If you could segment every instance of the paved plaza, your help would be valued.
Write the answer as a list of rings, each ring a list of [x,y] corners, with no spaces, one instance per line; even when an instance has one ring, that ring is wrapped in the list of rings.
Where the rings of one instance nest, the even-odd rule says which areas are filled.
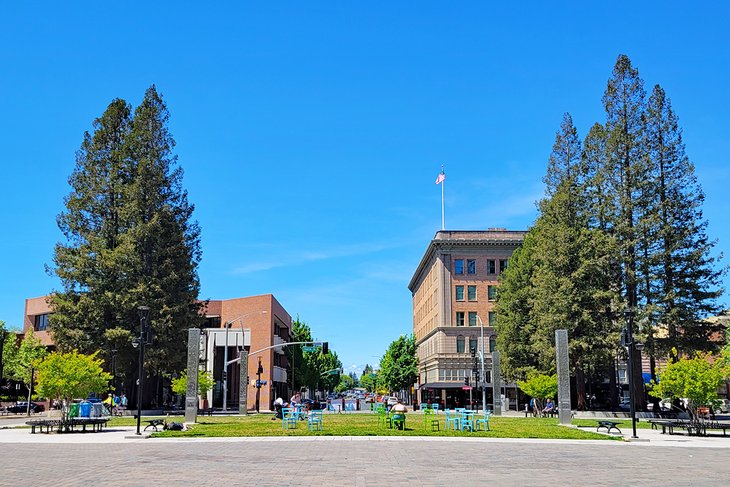
[[[657,439],[636,443],[591,441],[486,439],[480,438],[316,437],[181,439],[131,439],[133,428],[116,428],[102,433],[31,435],[28,430],[0,430],[0,469],[3,485],[36,485],[51,484],[55,486],[96,485],[277,485],[319,486],[446,485],[570,485],[725,485],[730,475],[730,438],[691,439],[679,436],[660,439],[656,432],[645,434]]]

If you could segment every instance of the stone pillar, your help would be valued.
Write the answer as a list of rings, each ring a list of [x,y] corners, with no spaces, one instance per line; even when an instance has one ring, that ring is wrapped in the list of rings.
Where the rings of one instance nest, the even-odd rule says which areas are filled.
[[[185,405],[185,421],[189,423],[195,423],[197,419],[198,401],[198,373],[200,353],[200,343],[201,331],[197,328],[188,328],[187,377],[187,381]]]
[[[492,373],[493,395],[493,415],[497,416],[501,416],[501,375],[500,354],[496,350],[492,352]]]
[[[240,369],[239,388],[239,414],[243,415],[247,415],[247,409],[248,387],[249,383],[248,376],[248,350],[242,349],[240,356],[239,371]]]
[[[560,424],[567,425],[571,424],[571,397],[570,384],[569,361],[568,338],[567,330],[555,330],[556,358],[558,381],[558,409]]]

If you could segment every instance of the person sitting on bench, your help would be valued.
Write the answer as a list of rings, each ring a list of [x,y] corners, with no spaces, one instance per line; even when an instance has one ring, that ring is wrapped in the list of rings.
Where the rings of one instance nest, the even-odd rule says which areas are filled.
[[[543,414],[547,416],[553,413],[555,409],[555,405],[552,400],[553,399],[548,399],[545,407],[543,411]]]

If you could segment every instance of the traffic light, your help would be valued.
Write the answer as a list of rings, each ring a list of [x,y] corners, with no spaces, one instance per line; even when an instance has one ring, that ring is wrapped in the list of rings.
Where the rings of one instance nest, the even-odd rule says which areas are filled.
[[[465,377],[464,381],[465,385],[467,385],[468,386],[470,382],[469,377]]]
[[[322,348],[321,353],[324,354],[328,354],[328,342],[322,342]]]

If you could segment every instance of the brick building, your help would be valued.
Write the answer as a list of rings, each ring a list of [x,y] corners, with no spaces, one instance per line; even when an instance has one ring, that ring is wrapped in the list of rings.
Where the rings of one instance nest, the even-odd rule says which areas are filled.
[[[419,362],[418,402],[438,402],[447,407],[467,404],[469,393],[463,389],[467,378],[473,386],[476,377],[473,371],[478,361],[470,352],[484,350],[486,377],[481,379],[485,384],[491,399],[491,353],[495,344],[495,332],[492,326],[495,314],[493,309],[498,276],[506,268],[508,260],[514,251],[522,242],[526,232],[501,229],[490,229],[485,231],[438,231],[429,245],[409,284],[412,295],[413,315],[413,331],[417,341]],[[474,390],[473,399],[480,404],[482,396]],[[506,393],[512,397],[512,408],[514,408],[514,390]],[[484,344],[481,339],[482,330],[484,334]]]
[[[246,348],[250,353],[274,345],[291,341],[291,316],[272,294],[222,300],[210,300],[205,311],[206,320],[205,329],[219,329],[224,327],[226,323],[231,323],[228,351],[228,360],[238,357],[238,351],[235,330],[246,330]],[[255,409],[257,392],[255,385],[256,375],[260,357],[263,370],[260,379],[267,382],[258,392],[261,410],[269,410],[277,396],[288,398],[290,393],[287,383],[287,371],[288,365],[284,350],[280,348],[267,350],[258,354],[249,356],[248,370],[249,372],[248,409]],[[221,407],[223,403],[223,365],[225,342],[220,338],[223,334],[219,333],[203,333],[201,342],[203,364],[207,370],[212,372],[216,384],[208,396],[209,404],[213,407]],[[46,296],[26,299],[24,317],[24,332],[32,328],[39,339],[47,346],[53,347],[53,341],[48,331],[48,319],[51,312]],[[227,377],[227,408],[237,409],[239,393],[239,364],[235,363],[229,366]],[[214,334],[215,338],[210,347],[208,342]],[[206,347],[211,353],[206,354]]]

